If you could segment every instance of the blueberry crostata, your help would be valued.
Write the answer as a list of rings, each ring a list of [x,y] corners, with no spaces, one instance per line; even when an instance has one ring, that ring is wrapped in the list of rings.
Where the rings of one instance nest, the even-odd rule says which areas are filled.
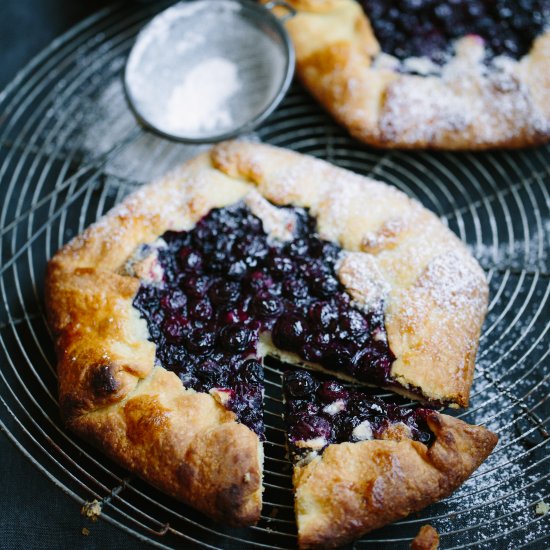
[[[378,147],[453,149],[484,149],[498,147],[517,147],[547,142],[550,135],[550,0],[456,0],[444,2],[433,0],[289,0],[298,13],[286,24],[296,48],[298,74],[306,86],[335,118],[359,139]]]
[[[157,182],[140,189],[60,250],[49,263],[46,284],[46,303],[57,350],[61,413],[67,426],[145,480],[221,522],[231,525],[250,525],[260,519],[264,431],[263,416],[263,358],[268,355],[337,377],[321,385],[304,370],[285,381],[289,405],[297,410],[288,415],[291,454],[296,461],[297,503],[305,502],[321,482],[336,492],[333,455],[358,464],[346,468],[346,476],[357,475],[357,491],[368,490],[361,464],[385,485],[402,508],[390,512],[383,507],[336,531],[334,541],[343,541],[426,505],[450,492],[483,460],[495,442],[491,433],[423,408],[410,411],[363,398],[360,393],[342,389],[336,378],[390,389],[431,406],[467,407],[478,340],[487,304],[487,287],[483,272],[462,243],[433,214],[394,188],[337,168],[325,162],[265,145],[231,141],[217,146]],[[421,475],[416,495],[392,482],[392,468],[371,470],[372,451],[393,462],[409,460]],[[328,510],[310,525],[333,520]],[[313,539],[307,534],[300,537],[306,546]],[[333,544],[325,532],[322,544]],[[305,513],[298,503],[299,519]]]

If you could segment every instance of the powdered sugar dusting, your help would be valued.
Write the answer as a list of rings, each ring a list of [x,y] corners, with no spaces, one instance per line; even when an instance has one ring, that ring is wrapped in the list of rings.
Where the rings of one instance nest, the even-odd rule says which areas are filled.
[[[442,535],[443,547],[461,548],[466,545],[489,550],[495,548],[495,538],[503,544],[509,543],[511,548],[515,537],[524,544],[539,539],[547,530],[549,522],[536,514],[536,503],[548,494],[547,480],[541,479],[541,468],[533,468],[533,464],[544,446],[538,448],[527,445],[523,436],[517,437],[509,423],[504,430],[495,423],[491,428],[499,432],[500,441],[496,449],[488,459],[463,485],[457,492],[438,505],[434,525]],[[484,414],[488,418],[503,408],[502,400],[498,399]],[[498,421],[502,424],[503,418]]]
[[[399,314],[414,327],[419,320],[429,317],[432,311],[437,309],[444,312],[445,322],[450,323],[463,337],[468,331],[472,339],[476,336],[475,331],[465,330],[479,322],[480,316],[484,310],[486,295],[484,288],[483,275],[474,266],[464,253],[450,252],[434,257],[429,263],[427,267],[403,303]],[[475,349],[475,343],[473,339],[468,342],[468,349]]]
[[[219,57],[212,57],[196,65],[187,72],[182,82],[173,88],[166,103],[160,102],[162,108],[155,121],[163,131],[177,135],[185,135],[192,136],[206,133],[226,131],[233,126],[233,116],[226,103],[230,97],[241,89],[242,84],[239,79],[237,65],[229,60]],[[223,87],[218,85],[219,81],[224,83]]]
[[[380,305],[385,299],[390,290],[390,286],[384,277],[378,265],[375,257],[369,254],[358,252],[348,252],[343,254],[340,262],[336,265],[336,270],[340,280],[348,292],[352,297],[356,306],[365,311],[372,311],[378,309]]]
[[[481,243],[469,246],[470,251],[485,269],[507,269],[530,270],[540,270],[544,272],[550,272],[550,259],[547,247],[541,247],[541,241],[545,240],[550,243],[550,220],[546,220],[542,233],[538,234],[536,233],[529,239],[517,239],[510,242],[495,243],[494,245]]]
[[[520,65],[509,58],[497,58],[491,66],[485,66],[479,54],[484,48],[467,36],[457,48],[457,55],[444,66],[440,76],[425,76],[403,75],[390,84],[380,122],[380,130],[384,139],[406,144],[424,144],[448,142],[451,149],[456,138],[461,144],[465,138],[473,144],[492,144],[513,139],[522,134],[550,134],[550,122],[532,99],[531,93],[520,73]]]
[[[253,214],[262,220],[264,231],[272,238],[282,241],[288,241],[292,239],[296,227],[297,221],[295,213],[291,211],[275,207],[260,194],[254,190],[247,194],[244,201]]]

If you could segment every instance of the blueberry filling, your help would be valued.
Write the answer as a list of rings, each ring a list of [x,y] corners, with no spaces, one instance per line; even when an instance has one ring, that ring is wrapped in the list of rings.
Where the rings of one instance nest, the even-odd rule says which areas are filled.
[[[223,403],[237,414],[238,419],[263,437],[263,425],[261,413],[263,368],[258,360],[258,344],[261,333],[270,333],[274,344],[280,349],[295,353],[302,359],[374,384],[391,385],[390,368],[394,358],[387,344],[381,304],[380,311],[364,313],[351,305],[349,295],[337,279],[334,267],[342,249],[318,237],[315,220],[304,210],[293,209],[297,222],[292,240],[284,242],[268,237],[260,220],[243,204],[212,210],[189,231],[164,233],[163,238],[168,246],[158,248],[158,260],[164,272],[162,283],[142,283],[134,301],[135,306],[147,322],[151,338],[157,345],[157,358],[161,365],[177,374],[186,387],[203,392],[223,388]]]
[[[290,454],[293,462],[299,462],[314,453],[320,453],[331,443],[355,442],[372,439],[412,439],[428,445],[432,443],[434,437],[427,424],[426,419],[433,410],[421,408],[408,408],[386,403],[380,399],[355,390],[345,388],[342,384],[334,380],[316,377],[301,369],[285,373],[283,383],[286,406],[285,420]]]
[[[427,57],[437,63],[443,63],[448,59],[450,44],[454,40],[468,34],[480,35],[485,41],[490,56],[505,55],[518,59],[528,52],[534,39],[544,32],[550,16],[550,3],[546,0],[454,0],[443,2],[436,0],[361,0],[362,5],[373,27],[374,32],[384,51],[400,59],[411,57]]]

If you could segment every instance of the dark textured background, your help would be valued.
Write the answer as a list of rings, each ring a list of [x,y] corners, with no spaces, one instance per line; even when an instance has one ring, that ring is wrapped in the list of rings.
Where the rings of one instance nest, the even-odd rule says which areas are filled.
[[[66,495],[41,473],[34,468],[12,444],[4,434],[0,433],[0,531],[0,548],[8,550],[17,549],[63,549],[68,548],[101,549],[137,548],[147,546],[104,521],[93,523],[81,516],[79,504]],[[0,0],[0,89],[4,88],[27,62],[54,39],[79,21],[108,4],[108,0]],[[87,537],[82,534],[84,526],[91,532]]]

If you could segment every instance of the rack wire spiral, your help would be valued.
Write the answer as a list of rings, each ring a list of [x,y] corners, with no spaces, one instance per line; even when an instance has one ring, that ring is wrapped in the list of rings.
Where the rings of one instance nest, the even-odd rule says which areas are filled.
[[[289,464],[285,458],[280,395],[280,366],[274,361],[266,362],[266,444],[265,503],[260,524],[249,529],[227,530],[152,488],[64,430],[58,417],[55,360],[43,307],[42,288],[45,263],[59,247],[145,181],[165,171],[200,149],[163,141],[140,128],[131,115],[122,93],[121,70],[135,36],[144,23],[167,2],[135,6],[114,6],[98,13],[52,43],[22,71],[0,97],[0,425],[23,454],[58,486],[80,503],[94,499],[102,501],[104,519],[157,547],[193,546],[208,548],[290,548],[296,546]],[[486,271],[491,291],[490,310],[482,336],[470,408],[457,414],[470,422],[483,423],[500,435],[500,444],[488,460],[454,495],[418,514],[370,534],[355,544],[356,548],[406,548],[421,525],[429,522],[440,531],[442,548],[547,548],[550,535],[548,516],[536,514],[535,503],[550,498],[548,325],[550,297],[549,235],[550,231],[550,146],[524,151],[475,154],[415,153],[374,151],[348,137],[297,84],[284,101],[252,138],[324,158],[346,168],[381,179],[400,188],[437,213],[469,246]]]

